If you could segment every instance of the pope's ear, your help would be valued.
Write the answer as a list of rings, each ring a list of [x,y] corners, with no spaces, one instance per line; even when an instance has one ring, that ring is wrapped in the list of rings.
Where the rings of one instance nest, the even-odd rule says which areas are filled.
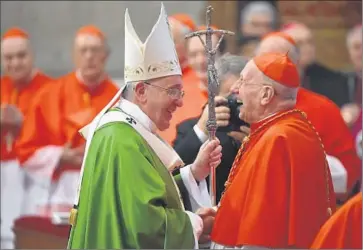
[[[146,88],[144,83],[143,82],[139,82],[135,84],[134,89],[135,97],[140,101],[146,100]]]

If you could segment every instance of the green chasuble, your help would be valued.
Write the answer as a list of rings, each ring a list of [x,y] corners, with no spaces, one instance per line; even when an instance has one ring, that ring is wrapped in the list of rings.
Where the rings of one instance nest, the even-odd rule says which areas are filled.
[[[76,221],[72,228],[68,248],[73,249],[157,249],[193,249],[195,242],[192,225],[188,216],[183,210],[183,206],[180,200],[179,195],[169,172],[142,136],[129,124],[121,122],[112,122],[103,126],[95,132],[86,160]]]

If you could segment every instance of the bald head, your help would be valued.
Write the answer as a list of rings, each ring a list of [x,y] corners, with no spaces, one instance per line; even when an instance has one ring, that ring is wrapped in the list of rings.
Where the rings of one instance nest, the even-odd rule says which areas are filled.
[[[81,71],[82,77],[86,80],[91,82],[95,81],[99,78],[104,74],[106,61],[108,56],[109,52],[105,36],[99,29],[93,26],[85,26],[80,29],[77,33],[75,37],[74,44],[74,62],[77,70]]]
[[[27,83],[30,79],[32,75],[33,69],[33,55],[30,47],[30,43],[27,36],[23,35],[19,33],[15,33],[10,30],[3,36],[1,43],[1,52],[2,66],[4,70],[5,74],[12,78],[14,82],[21,83]]]
[[[269,53],[271,52],[287,54],[292,61],[296,64],[298,63],[299,56],[298,51],[296,46],[286,39],[280,36],[269,36],[262,40],[257,48],[256,53],[256,55],[260,55],[264,53]]]
[[[286,28],[283,29],[283,32],[291,36],[295,41],[299,50],[300,57],[299,60],[299,67],[304,68],[311,64],[315,61],[316,55],[313,34],[310,28],[305,25],[301,23],[293,23],[295,24],[286,25]]]

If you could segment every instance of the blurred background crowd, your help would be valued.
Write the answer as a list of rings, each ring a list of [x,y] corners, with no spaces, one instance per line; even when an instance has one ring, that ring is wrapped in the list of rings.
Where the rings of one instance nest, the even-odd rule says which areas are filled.
[[[44,207],[51,205],[66,205],[65,212],[72,204],[74,194],[67,195],[67,190],[58,191],[57,187],[47,183],[42,174],[43,182],[33,177],[16,177],[2,166],[18,159],[23,166],[34,165],[34,155],[42,151],[43,163],[37,167],[52,164],[52,160],[78,171],[83,153],[82,139],[76,137],[77,131],[109,101],[123,83],[124,33],[124,10],[129,7],[131,17],[141,40],[145,40],[153,25],[160,7],[160,1],[57,1],[53,2],[33,1],[3,1],[1,5],[1,28],[2,42],[15,34],[26,39],[30,44],[11,59],[2,46],[2,69],[1,88],[2,120],[5,113],[17,113],[3,107],[6,103],[18,107],[24,117],[21,124],[9,124],[9,131],[17,130],[11,136],[1,133],[1,174],[1,209],[2,247],[13,247],[12,223],[21,213],[29,216],[18,221],[18,247],[31,248],[35,243],[37,247],[54,248],[64,244],[69,228],[48,219]],[[159,134],[172,145],[186,163],[193,162],[201,143],[206,139],[204,128],[206,116],[202,111],[207,100],[206,91],[206,58],[203,46],[196,37],[187,42],[184,37],[187,33],[205,28],[205,11],[208,4],[214,7],[212,22],[214,27],[235,32],[236,36],[226,36],[218,50],[218,73],[222,82],[219,95],[228,96],[232,85],[237,79],[247,60],[254,55],[262,38],[273,31],[282,31],[294,38],[299,54],[298,67],[300,71],[302,87],[327,98],[339,109],[356,147],[356,157],[361,157],[362,115],[362,1],[279,1],[168,1],[164,3],[170,17],[169,21],[179,59],[183,70],[186,95],[184,99],[184,107],[175,113],[169,129]],[[62,83],[75,81],[76,77],[68,73],[89,70],[91,76],[95,71],[111,76],[103,89],[97,89],[87,97],[82,90],[59,88]],[[104,51],[93,51],[96,62],[92,69],[87,69],[87,57],[73,45],[75,35],[86,32],[97,35],[107,47]],[[233,139],[225,148],[222,165],[229,166],[219,172],[219,178],[225,180],[241,141],[249,131],[240,131],[228,135]],[[14,82],[27,80],[35,68],[42,72],[41,81],[49,83],[50,79],[61,79],[49,88],[46,99],[41,85],[31,89],[21,88],[17,93]],[[43,210],[29,209],[23,213],[24,200],[23,195],[34,187],[38,189],[35,199],[39,199],[38,207],[42,204]],[[62,191],[65,198],[61,201],[53,201],[48,195]],[[56,183],[61,177],[62,173],[54,169],[50,183]],[[36,150],[51,145],[63,150],[44,151]],[[47,106],[40,111],[32,106],[33,99],[38,99],[39,106]],[[78,97],[91,100],[87,106],[76,101]],[[54,125],[53,121],[65,119],[64,124]],[[31,235],[36,231],[49,236]],[[45,197],[39,197],[41,188],[45,193]],[[31,173],[37,175],[36,170],[29,168]],[[18,204],[10,207],[10,200]],[[334,123],[329,133],[334,133]],[[70,185],[76,185],[76,180],[72,180]],[[61,107],[52,104],[59,101]],[[214,36],[213,41],[218,40],[219,36]],[[35,215],[46,219],[35,219]],[[221,180],[219,189],[224,188]],[[76,108],[78,113],[70,111]],[[16,150],[17,144],[21,150]]]

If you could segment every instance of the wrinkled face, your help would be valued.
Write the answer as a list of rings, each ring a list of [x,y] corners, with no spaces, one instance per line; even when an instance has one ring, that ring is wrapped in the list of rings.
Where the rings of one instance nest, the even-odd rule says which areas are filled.
[[[256,14],[252,15],[251,14],[250,20],[243,24],[242,25],[241,30],[242,28],[242,34],[245,36],[262,36],[272,31],[273,27],[272,22],[274,21],[273,20],[272,16],[261,13]]]
[[[238,98],[243,102],[243,104],[240,109],[240,119],[248,123],[254,123],[260,120],[262,114],[264,110],[266,105],[270,103],[274,93],[272,87],[263,84],[263,78],[261,72],[260,73],[252,60],[251,60],[242,71],[240,77],[237,81],[231,88],[233,93],[238,94]]]
[[[33,57],[29,45],[29,40],[22,38],[9,38],[2,41],[1,48],[2,64],[5,74],[9,75],[14,81],[22,81],[29,78],[33,68]]]
[[[232,86],[238,81],[239,77],[232,74],[228,74],[228,75],[224,77],[224,79],[220,82],[221,86],[220,84],[219,94],[218,95],[227,97],[231,92],[232,94],[231,90],[233,89]]]
[[[306,27],[301,26],[303,27],[294,28],[286,32],[295,40],[300,53],[298,65],[303,68],[311,64],[315,61],[315,48],[312,31]]]
[[[353,34],[348,42],[348,50],[350,57],[351,60],[356,71],[362,71],[362,30],[358,31]]]
[[[170,125],[170,121],[175,110],[183,105],[182,96],[180,96],[183,87],[182,82],[181,76],[169,76],[149,81],[148,80],[148,84],[140,84],[136,85],[136,97],[141,105],[143,110],[148,116],[155,124],[160,131],[167,129]]]
[[[75,40],[74,49],[74,59],[77,70],[79,70],[84,78],[92,79],[96,79],[103,73],[105,69],[105,65],[108,54],[107,48],[102,40],[98,37],[90,35],[78,35]]]
[[[172,35],[173,37],[176,50],[179,60],[180,64],[182,65],[186,63],[187,61],[186,41],[186,39],[184,37],[184,31],[186,34],[186,28],[184,27],[177,21],[172,18],[169,18],[169,22],[171,30]]]
[[[201,80],[203,84],[207,87],[207,59],[205,49],[203,45],[198,37],[193,37],[189,39],[188,40],[188,59],[189,63],[198,76]],[[219,40],[217,36],[213,35],[212,37],[212,41],[213,47],[217,45],[218,40]],[[202,37],[202,38],[205,43],[205,37]],[[218,57],[218,55],[215,56]]]

